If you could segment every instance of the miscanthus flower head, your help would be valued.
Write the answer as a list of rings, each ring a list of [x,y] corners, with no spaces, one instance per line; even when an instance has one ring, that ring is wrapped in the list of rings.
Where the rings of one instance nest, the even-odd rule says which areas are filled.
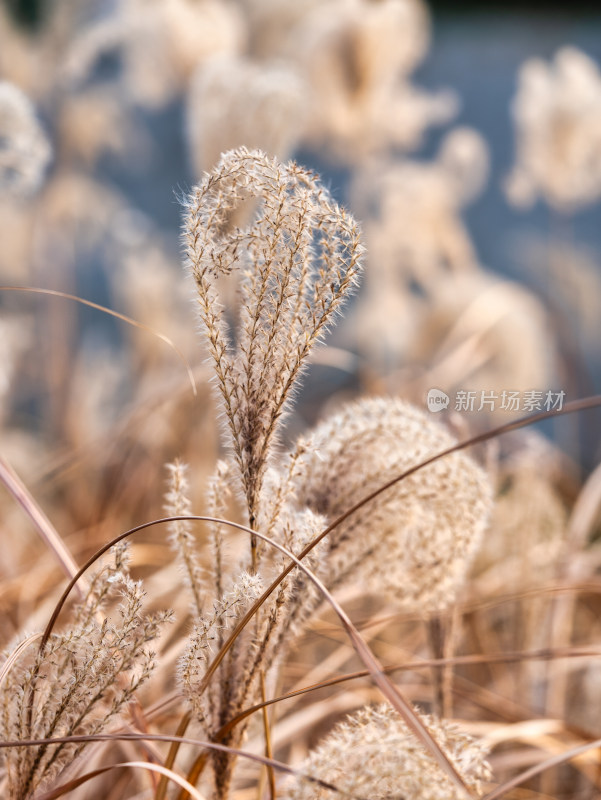
[[[539,59],[528,59],[520,69],[518,91],[513,107],[517,138],[516,148],[517,154],[515,167],[507,182],[507,191],[510,200],[517,205],[530,206],[538,196],[557,209],[570,210],[596,201],[601,195],[601,76],[597,64],[584,53],[573,47],[565,47],[559,50],[551,64]]]
[[[236,461],[252,527],[257,517],[262,481],[281,418],[305,364],[309,352],[333,322],[347,294],[356,286],[362,251],[357,223],[331,199],[314,174],[292,162],[283,164],[259,151],[242,148],[227,152],[191,194],[185,228],[185,242],[189,265],[197,286],[200,317],[206,335],[225,414],[227,438]],[[233,273],[239,282],[239,321],[233,336],[229,336],[225,310],[219,298],[218,281]],[[247,205],[255,213],[250,222],[241,229],[232,224],[241,207]]]
[[[0,199],[3,195],[25,197],[31,195],[40,185],[51,155],[49,142],[37,118],[32,104],[25,94],[15,86],[7,82],[0,81]]]
[[[455,800],[458,796],[457,789],[432,758],[415,739],[399,716],[390,706],[380,705],[359,710],[337,726],[309,756],[300,769],[304,773],[332,784],[339,790],[372,800],[383,800],[394,797],[409,800]],[[478,792],[490,773],[484,748],[469,736],[450,723],[420,714],[425,724],[471,789]],[[322,800],[335,796],[331,791],[296,777],[279,795],[285,800]]]
[[[460,452],[442,458],[393,485],[353,514],[333,531],[328,540],[329,553],[323,560],[324,577],[333,585],[352,578],[358,573],[380,591],[386,591],[410,608],[427,611],[440,610],[454,601],[487,523],[491,502],[491,489],[486,475],[467,454]],[[297,501],[332,520],[390,480],[454,444],[454,439],[442,426],[408,403],[394,398],[371,398],[352,403],[317,427],[308,440],[303,442],[293,486]]]
[[[72,624],[66,631],[52,633],[44,651],[31,647],[12,667],[0,689],[0,734],[3,740],[47,739],[80,734],[91,735],[101,732],[124,712],[140,686],[148,680],[155,667],[157,654],[148,646],[158,638],[164,625],[172,619],[171,612],[145,613],[142,584],[130,578],[126,546],[122,544],[113,548],[113,559],[93,574],[85,599],[76,605]],[[88,743],[65,742],[56,745],[42,744],[36,747],[11,748],[3,752],[3,763],[8,775],[7,797],[20,800],[32,797],[36,789],[47,788],[69,767],[86,747]]]

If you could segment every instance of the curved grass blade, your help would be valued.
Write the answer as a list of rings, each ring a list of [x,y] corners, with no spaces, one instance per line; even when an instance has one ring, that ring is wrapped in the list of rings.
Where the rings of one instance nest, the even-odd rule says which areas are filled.
[[[533,660],[550,660],[560,658],[598,658],[601,654],[601,649],[574,647],[566,648],[549,648],[533,651],[520,651],[503,653],[463,655],[448,658],[422,659],[404,664],[384,666],[383,671],[387,674],[439,667],[484,664],[502,664]],[[220,741],[238,724],[248,717],[269,706],[322,689],[342,684],[370,676],[369,670],[361,670],[331,678],[261,702],[249,707],[226,723],[215,735],[215,740]]]
[[[98,776],[116,769],[127,768],[142,768],[159,774],[168,781],[170,780],[185,789],[194,800],[206,800],[201,793],[177,773],[158,764],[141,761],[132,761],[128,762],[122,762],[98,769],[74,779],[70,781],[66,784],[53,790],[45,792],[37,796],[35,800],[56,800],[92,779]]]
[[[356,800],[362,799],[339,790],[336,786],[321,779],[304,773],[282,762],[259,755],[229,747],[221,744],[188,737],[179,737],[170,735],[143,733],[117,733],[66,736],[49,739],[35,739],[14,741],[10,742],[0,741],[0,749],[29,746],[39,746],[52,744],[85,743],[108,741],[146,741],[167,742],[191,745],[238,756],[264,766],[269,766],[282,773],[302,778],[320,787]],[[52,800],[61,794],[48,794],[36,796],[36,800]],[[89,774],[90,778],[100,774],[101,770]],[[109,770],[118,765],[113,765],[102,770]],[[66,791],[64,787],[60,787],[62,794]],[[176,775],[172,770],[168,770],[170,774]],[[139,762],[147,766],[149,762]],[[60,791],[55,788],[54,792]],[[160,765],[151,765],[155,767]]]
[[[577,757],[593,749],[601,748],[601,738],[588,743],[572,748],[562,753],[545,760],[537,764],[496,787],[496,788],[482,797],[481,800],[497,800],[503,796],[512,789],[553,767],[564,764]]]
[[[185,356],[173,341],[167,336],[151,327],[137,321],[121,313],[96,303],[65,292],[49,289],[33,287],[17,286],[0,286],[0,291],[16,291],[40,294],[64,298],[73,301],[102,312],[135,327],[148,332],[167,344],[176,354],[186,370],[191,386],[194,395],[197,396],[197,387],[191,367]]]

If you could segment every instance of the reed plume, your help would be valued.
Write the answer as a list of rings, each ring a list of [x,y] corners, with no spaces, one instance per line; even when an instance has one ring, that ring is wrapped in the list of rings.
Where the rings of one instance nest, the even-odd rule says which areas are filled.
[[[263,478],[281,420],[311,348],[323,337],[349,291],[356,285],[362,250],[357,223],[332,200],[313,174],[292,162],[283,165],[259,152],[243,148],[226,153],[194,191],[188,203],[185,236],[187,259],[198,289],[198,302],[226,418],[226,436],[237,465],[251,525],[256,523]],[[234,341],[228,336],[224,311],[217,294],[217,278],[235,271],[240,275],[240,317]],[[259,204],[254,218],[245,229],[228,229],[229,219],[239,206],[249,202]]]
[[[458,800],[459,796],[456,788],[433,760],[415,741],[400,718],[388,705],[362,708],[339,724],[309,755],[302,767],[304,773],[335,785],[340,791],[372,800],[386,800],[392,797],[401,797],[407,800]],[[422,719],[462,775],[471,789],[479,793],[484,780],[490,776],[490,769],[485,759],[486,754],[481,745],[450,723],[439,721],[426,715],[421,715]],[[330,791],[296,777],[279,795],[284,800],[322,800],[336,796]]]
[[[124,711],[140,686],[148,680],[155,666],[155,653],[147,646],[159,636],[161,628],[171,617],[170,612],[147,614],[143,612],[144,592],[140,583],[130,579],[125,546],[117,546],[114,550],[114,560],[103,567],[93,576],[86,597],[75,609],[73,623],[65,632],[52,634],[45,649],[36,653],[30,647],[9,671],[1,690],[0,731],[3,740],[42,739],[80,734],[92,735],[102,731]],[[9,795],[14,800],[24,800],[43,787],[47,787],[83,751],[84,744],[71,743],[49,744],[5,750]],[[111,602],[121,598],[113,617],[107,614]]]
[[[454,453],[399,481],[360,509],[336,529],[329,538],[320,573],[331,587],[359,576],[378,592],[386,591],[414,610],[441,610],[454,602],[486,526],[491,504],[491,487],[485,474],[470,457],[462,453]],[[356,502],[402,473],[455,444],[455,440],[442,426],[408,403],[395,398],[368,398],[350,404],[317,427],[311,435],[301,441],[292,486],[298,504],[334,520]]]

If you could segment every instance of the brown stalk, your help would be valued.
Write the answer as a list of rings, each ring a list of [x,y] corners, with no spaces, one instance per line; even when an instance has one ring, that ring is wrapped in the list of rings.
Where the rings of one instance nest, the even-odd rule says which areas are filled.
[[[171,745],[164,763],[165,767],[171,769],[175,762],[180,746],[180,741],[174,741]],[[192,719],[191,714],[188,710],[183,716],[180,721],[175,734],[178,737],[183,737]],[[168,782],[167,776],[163,775],[160,780],[155,795],[155,800],[164,800],[166,794]]]
[[[265,676],[263,669],[260,674],[261,684],[261,696],[263,704],[262,714],[265,739],[265,754],[267,758],[273,758],[270,727],[268,709],[266,702],[267,697],[266,693]],[[274,769],[268,766],[267,771],[269,787],[269,792],[270,800],[276,800],[276,792]]]
[[[193,764],[186,777],[189,783],[195,786],[208,761],[208,752],[204,751],[198,755]],[[178,795],[177,800],[185,800],[186,796],[186,792],[182,790]]]
[[[454,641],[453,642],[455,607],[448,612],[433,614],[426,623],[428,639],[433,658],[439,661],[443,660],[452,653]],[[448,662],[444,665],[433,667],[434,707],[436,715],[442,718],[451,716],[452,675]]]

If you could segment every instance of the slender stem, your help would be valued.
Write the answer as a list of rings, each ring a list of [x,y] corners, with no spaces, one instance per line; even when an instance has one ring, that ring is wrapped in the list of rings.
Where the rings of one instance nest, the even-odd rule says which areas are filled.
[[[262,670],[260,674],[261,693],[261,697],[263,704],[262,714],[265,737],[265,756],[269,759],[273,759],[273,755],[268,710],[266,703],[267,696],[266,693],[265,674]],[[276,800],[276,795],[275,776],[273,768],[267,765],[267,771],[269,787],[270,800]]]

